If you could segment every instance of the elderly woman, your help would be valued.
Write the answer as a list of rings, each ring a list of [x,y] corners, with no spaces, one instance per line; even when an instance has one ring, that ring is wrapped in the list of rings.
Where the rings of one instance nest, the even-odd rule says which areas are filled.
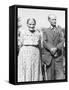
[[[40,50],[41,42],[41,36],[40,31],[35,29],[36,22],[34,18],[30,19],[30,17],[27,21],[27,25],[28,29],[24,31],[21,35],[21,42],[23,45],[20,49],[20,51],[18,57],[18,82],[35,81],[39,81],[42,80],[41,64]]]

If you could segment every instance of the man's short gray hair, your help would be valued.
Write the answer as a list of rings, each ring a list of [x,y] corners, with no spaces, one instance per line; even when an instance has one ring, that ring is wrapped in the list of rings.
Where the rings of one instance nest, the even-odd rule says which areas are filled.
[[[52,17],[56,18],[56,15],[54,14],[49,14],[48,16],[48,20]]]

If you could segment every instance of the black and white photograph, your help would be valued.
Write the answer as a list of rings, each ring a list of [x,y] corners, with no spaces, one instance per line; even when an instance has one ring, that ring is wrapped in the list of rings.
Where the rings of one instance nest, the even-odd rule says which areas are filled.
[[[33,8],[25,7],[18,7],[17,10],[17,17],[16,25],[17,23],[16,34],[16,53],[17,51],[16,56],[16,77],[17,83],[27,83],[32,82],[30,83],[37,82],[48,82],[67,81],[67,47],[67,39],[66,41],[67,32],[66,9],[64,8],[47,8],[43,9],[39,8],[34,8],[31,6]]]

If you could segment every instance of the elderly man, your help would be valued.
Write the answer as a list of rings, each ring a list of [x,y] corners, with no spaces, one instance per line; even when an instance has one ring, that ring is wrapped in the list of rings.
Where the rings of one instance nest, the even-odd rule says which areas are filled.
[[[46,29],[43,30],[43,43],[44,47],[42,53],[42,59],[43,61],[46,65],[47,79],[48,80],[57,80],[64,79],[63,70],[63,59],[62,50],[64,42],[63,37],[62,31],[61,27],[57,26],[59,27],[56,27],[56,16],[54,15],[49,15],[48,18],[49,24],[50,22],[50,27]]]

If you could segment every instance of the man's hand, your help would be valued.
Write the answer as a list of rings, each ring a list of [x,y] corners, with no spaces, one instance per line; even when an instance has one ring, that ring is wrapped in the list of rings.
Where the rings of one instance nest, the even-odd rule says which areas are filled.
[[[58,48],[53,47],[55,48],[51,48],[51,53],[54,55],[57,49]]]

